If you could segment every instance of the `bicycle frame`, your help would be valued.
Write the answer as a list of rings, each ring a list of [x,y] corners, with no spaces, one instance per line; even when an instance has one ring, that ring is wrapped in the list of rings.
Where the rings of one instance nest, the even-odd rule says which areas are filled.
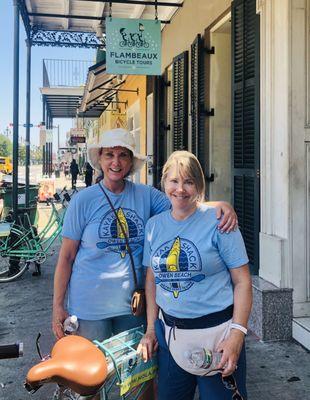
[[[61,232],[66,208],[62,201],[62,212],[60,212],[51,200],[52,212],[46,225],[43,230],[38,233],[35,227],[32,226],[28,213],[24,213],[24,223],[23,225],[20,216],[20,226],[14,222],[10,224],[5,222],[4,228],[9,225],[7,235],[0,237],[0,254],[2,263],[0,270],[0,282],[7,282],[21,276],[31,262],[36,263],[37,275],[40,275],[40,269],[39,265],[43,263],[46,259],[50,248]],[[21,259],[23,263],[21,268],[14,266],[14,273],[6,276],[6,271],[10,271],[10,265],[15,263],[19,266]]]
[[[10,241],[9,235],[5,241],[5,246],[0,246],[1,256],[17,256],[29,258],[29,262],[36,261],[36,253],[41,252],[47,253],[47,252],[55,240],[59,235],[62,229],[62,225],[65,212],[60,215],[53,202],[52,205],[52,213],[46,225],[42,231],[37,234],[36,233],[30,222],[28,214],[24,214],[28,220],[29,230],[26,230],[23,226],[12,224],[11,230],[18,232],[20,235],[19,241],[14,242],[14,250],[9,243]],[[28,250],[22,248],[18,248],[19,245],[27,239],[32,249]],[[52,229],[52,234],[48,235]]]

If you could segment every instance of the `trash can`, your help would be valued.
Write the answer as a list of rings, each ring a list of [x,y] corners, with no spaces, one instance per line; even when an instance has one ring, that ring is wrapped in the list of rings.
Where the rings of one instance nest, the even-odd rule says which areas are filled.
[[[37,200],[39,185],[29,185],[29,214],[30,220],[32,224],[36,224],[38,218],[37,205]],[[3,199],[3,206],[1,218],[2,219],[6,217],[12,208],[12,184],[7,186],[0,189],[0,198]],[[18,190],[18,207],[21,208],[20,213],[25,207],[25,185],[19,185]]]

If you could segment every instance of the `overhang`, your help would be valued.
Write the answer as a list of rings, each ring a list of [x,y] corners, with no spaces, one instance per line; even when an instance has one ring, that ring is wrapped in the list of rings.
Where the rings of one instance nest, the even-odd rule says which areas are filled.
[[[111,2],[100,0],[17,0],[19,4],[28,39],[31,39],[33,45],[49,45],[85,47],[104,47],[105,19],[111,15],[115,18],[132,18],[155,19],[155,0],[115,0]],[[170,0],[160,1],[157,1],[157,15],[159,20],[168,23],[176,11],[178,7],[182,6],[183,0]]]
[[[52,118],[75,118],[77,114],[77,110],[80,104],[84,89],[83,87],[61,88],[56,88],[44,87],[39,89],[43,96],[49,110]]]
[[[79,109],[79,116],[92,118],[93,117],[99,117],[104,110],[106,110],[111,100],[110,98],[116,93],[116,90],[120,88],[124,81],[120,76],[106,73],[106,66],[104,60],[90,67],[88,73],[83,95]]]

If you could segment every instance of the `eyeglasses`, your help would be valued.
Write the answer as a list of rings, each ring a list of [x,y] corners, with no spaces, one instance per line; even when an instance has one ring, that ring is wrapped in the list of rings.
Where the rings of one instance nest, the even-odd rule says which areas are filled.
[[[226,389],[233,391],[232,400],[244,400],[240,393],[239,392],[237,386],[236,381],[233,375],[229,375],[229,376],[222,377],[222,381]]]

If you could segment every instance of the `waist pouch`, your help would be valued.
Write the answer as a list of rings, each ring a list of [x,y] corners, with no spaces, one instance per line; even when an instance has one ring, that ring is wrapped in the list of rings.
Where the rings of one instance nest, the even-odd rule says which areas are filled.
[[[202,376],[211,376],[216,374],[220,371],[210,371],[205,369],[192,366],[188,360],[186,353],[198,348],[204,348],[215,352],[218,344],[227,338],[230,332],[230,327],[232,320],[233,305],[222,311],[201,317],[192,319],[180,319],[169,315],[160,310],[159,317],[164,324],[165,332],[165,339],[172,357],[179,366],[184,370],[192,374]]]

